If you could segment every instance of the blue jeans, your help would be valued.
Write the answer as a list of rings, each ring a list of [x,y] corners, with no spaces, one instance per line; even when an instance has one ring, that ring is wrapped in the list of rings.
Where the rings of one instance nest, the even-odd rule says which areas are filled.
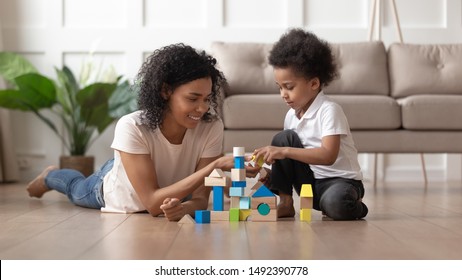
[[[104,164],[100,169],[88,177],[86,177],[78,171],[71,169],[62,169],[50,171],[45,179],[45,183],[48,188],[55,190],[68,196],[69,199],[73,204],[84,207],[89,208],[99,209],[105,206],[103,195],[103,177],[113,168],[114,159],[111,159]]]

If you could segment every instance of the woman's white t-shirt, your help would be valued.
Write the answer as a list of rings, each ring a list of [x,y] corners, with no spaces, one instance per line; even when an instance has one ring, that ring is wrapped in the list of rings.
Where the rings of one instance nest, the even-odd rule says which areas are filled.
[[[105,212],[132,213],[146,210],[135,191],[128,178],[121,160],[119,151],[134,154],[149,154],[154,164],[159,186],[164,187],[174,183],[194,173],[200,159],[218,156],[222,154],[223,132],[223,125],[221,120],[210,122],[201,122],[193,129],[187,129],[182,143],[178,145],[172,144],[166,139],[159,129],[152,131],[140,122],[141,111],[136,111],[121,118],[116,125],[114,139],[111,146],[114,150],[114,167],[104,176],[103,187],[105,206],[101,210]]]
[[[321,91],[310,106],[301,119],[298,119],[293,108],[287,112],[284,124],[284,129],[294,130],[298,135],[304,148],[317,148],[321,147],[322,138],[326,136],[335,135],[340,135],[340,147],[338,156],[334,164],[329,166],[325,165],[309,165],[316,179],[339,177],[351,179],[362,180],[362,174],[358,160],[357,150],[356,150],[347,119],[340,105],[334,102]]]

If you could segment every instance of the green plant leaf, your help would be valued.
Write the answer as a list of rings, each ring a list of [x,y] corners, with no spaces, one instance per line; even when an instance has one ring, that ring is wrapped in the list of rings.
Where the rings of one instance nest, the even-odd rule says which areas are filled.
[[[6,80],[10,83],[14,84],[14,79],[19,76],[29,73],[38,73],[37,69],[25,58],[23,56],[10,52],[0,52],[0,75]]]
[[[4,90],[0,91],[0,106],[11,109],[27,111],[39,110],[39,109],[52,107],[55,103],[55,88],[53,82],[47,78],[38,74],[26,74],[15,78],[14,82],[18,85],[18,90]]]
[[[39,74],[31,73],[14,78],[14,80],[17,85],[19,89],[18,92],[20,95],[19,99],[35,110],[43,108],[51,108],[56,102],[56,90],[53,82],[49,79]]]
[[[20,91],[10,89],[12,90],[0,90],[0,107],[16,110],[29,111],[31,110],[31,107],[27,105],[28,99],[23,95],[22,95]]]
[[[108,102],[109,106],[109,113],[112,118],[116,119],[121,117],[138,109],[137,100],[137,94],[135,90],[133,90],[128,81],[124,81],[123,83],[119,84],[114,92],[111,96]]]
[[[69,75],[62,70],[55,68],[56,73],[58,78],[57,93],[57,101],[62,107],[64,112],[68,114],[72,114],[73,109],[76,103],[75,98],[76,94],[78,90],[78,86],[77,88],[71,85],[72,82],[69,79]]]
[[[98,132],[101,133],[112,123],[114,119],[109,114],[109,110],[108,101],[110,97],[116,88],[116,84],[96,83],[84,88],[77,93],[77,101],[80,106],[80,112],[82,119],[86,122],[88,126],[94,126],[98,128]]]

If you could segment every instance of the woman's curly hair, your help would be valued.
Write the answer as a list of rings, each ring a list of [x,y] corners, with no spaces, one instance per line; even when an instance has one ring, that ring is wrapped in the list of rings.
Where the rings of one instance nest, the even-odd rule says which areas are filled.
[[[297,73],[308,79],[318,77],[322,87],[326,86],[338,76],[337,67],[330,45],[325,41],[320,39],[314,34],[299,28],[295,28],[282,35],[280,39],[275,43],[268,58],[269,64],[276,68],[291,68]]]
[[[172,92],[178,87],[189,82],[202,78],[210,77],[212,82],[212,91],[209,97],[210,107],[209,111],[202,117],[202,121],[210,121],[218,119],[216,114],[218,106],[220,90],[224,88],[226,84],[226,80],[223,74],[216,68],[217,60],[203,51],[198,51],[190,46],[183,44],[173,44],[159,49],[153,52],[143,64],[137,75],[136,81],[136,85],[138,93],[138,106],[141,111],[141,122],[145,125],[154,130],[160,126],[164,118],[164,113],[167,108],[168,100],[163,98],[162,91]]]

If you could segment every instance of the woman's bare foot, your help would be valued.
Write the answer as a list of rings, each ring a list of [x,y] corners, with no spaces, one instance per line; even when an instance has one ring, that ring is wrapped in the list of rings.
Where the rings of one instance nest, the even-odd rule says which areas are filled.
[[[284,194],[280,194],[280,201],[277,208],[277,212],[278,218],[290,217],[294,217],[295,215],[295,210],[293,204],[293,199],[291,195]]]
[[[45,178],[48,174],[50,171],[58,169],[58,167],[54,166],[49,166],[44,170],[43,170],[41,174],[40,174],[32,181],[28,184],[27,189],[28,192],[30,197],[34,197],[41,198],[45,192],[49,191],[50,189],[46,186],[45,182]]]

